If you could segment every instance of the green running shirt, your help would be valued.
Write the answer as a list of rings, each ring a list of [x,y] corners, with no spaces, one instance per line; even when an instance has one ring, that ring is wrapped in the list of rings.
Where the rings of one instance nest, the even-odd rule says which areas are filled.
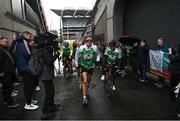
[[[106,49],[104,55],[108,57],[108,59],[107,63],[111,65],[115,64],[116,63],[116,59],[119,58],[121,58],[121,54],[119,49],[116,48],[113,52],[109,47],[107,48]]]
[[[89,49],[86,45],[84,45],[79,48],[77,54],[76,52],[75,60],[75,64],[78,64],[78,60],[80,63],[80,65],[87,69],[89,69],[94,68],[95,64],[94,66],[95,61],[101,60],[100,59],[100,57],[99,52],[96,45],[92,45]]]

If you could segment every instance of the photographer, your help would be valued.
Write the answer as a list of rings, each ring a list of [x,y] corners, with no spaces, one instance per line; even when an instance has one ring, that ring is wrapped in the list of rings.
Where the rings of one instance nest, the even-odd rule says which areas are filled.
[[[43,119],[47,119],[53,116],[54,115],[53,112],[56,111],[59,105],[55,105],[54,98],[55,93],[55,89],[53,81],[54,77],[54,63],[57,58],[58,58],[59,54],[54,44],[54,39],[49,36],[51,35],[47,35],[47,36],[42,37],[40,41],[43,41],[41,45],[39,45],[42,49],[42,56],[43,64],[43,68],[42,72],[39,77],[39,81],[42,81],[44,83],[45,91],[45,98],[44,102],[43,111],[41,118]]]

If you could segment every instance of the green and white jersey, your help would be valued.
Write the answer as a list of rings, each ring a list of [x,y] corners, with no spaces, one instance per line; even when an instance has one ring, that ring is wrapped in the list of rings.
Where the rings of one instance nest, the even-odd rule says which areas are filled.
[[[116,63],[116,59],[120,59],[121,58],[121,54],[119,49],[117,47],[113,52],[109,47],[107,48],[106,49],[104,55],[107,56],[108,60],[107,58],[108,61],[106,62],[111,65]]]
[[[100,60],[100,55],[98,49],[96,45],[92,45],[92,46],[88,48],[86,45],[84,45],[80,47],[77,52],[75,56],[75,64],[78,64],[79,61],[80,65],[87,69],[89,69],[94,68],[95,64],[95,62]]]

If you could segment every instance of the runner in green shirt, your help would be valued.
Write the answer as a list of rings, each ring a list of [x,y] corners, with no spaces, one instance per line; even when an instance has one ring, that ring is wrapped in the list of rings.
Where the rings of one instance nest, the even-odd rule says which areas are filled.
[[[95,62],[100,60],[100,55],[96,45],[93,45],[92,41],[94,40],[90,37],[88,37],[87,36],[85,45],[82,45],[78,50],[75,56],[75,61],[76,67],[78,67],[80,62],[80,64],[82,77],[82,88],[83,100],[83,104],[87,104],[88,103],[87,96],[87,85],[91,79],[91,76],[93,72],[93,68],[95,67]]]

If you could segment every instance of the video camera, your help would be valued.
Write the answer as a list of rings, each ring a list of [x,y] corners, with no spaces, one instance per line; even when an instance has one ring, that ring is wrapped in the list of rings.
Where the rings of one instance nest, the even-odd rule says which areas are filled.
[[[52,33],[48,32],[44,33],[42,33],[38,36],[34,37],[36,38],[34,39],[36,44],[37,44],[38,48],[43,48],[44,46],[51,45],[53,46],[54,50],[59,50],[60,48],[58,46],[58,41],[57,43],[56,39],[58,36]]]

